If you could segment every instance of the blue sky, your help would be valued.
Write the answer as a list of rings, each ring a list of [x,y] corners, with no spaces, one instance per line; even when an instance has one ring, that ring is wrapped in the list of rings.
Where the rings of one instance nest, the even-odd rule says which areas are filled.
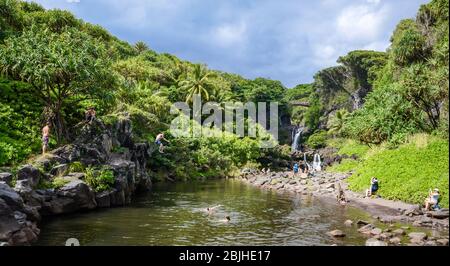
[[[66,9],[88,22],[101,25],[118,37],[131,43],[141,40],[145,42],[154,50],[173,54],[184,60],[207,64],[210,68],[239,74],[247,78],[265,77],[282,81],[285,86],[292,87],[298,84],[311,82],[315,73],[323,68],[335,65],[338,57],[356,49],[367,49],[383,51],[388,47],[390,37],[396,25],[401,19],[414,17],[420,5],[429,2],[428,0],[213,0],[38,0],[44,7]]]

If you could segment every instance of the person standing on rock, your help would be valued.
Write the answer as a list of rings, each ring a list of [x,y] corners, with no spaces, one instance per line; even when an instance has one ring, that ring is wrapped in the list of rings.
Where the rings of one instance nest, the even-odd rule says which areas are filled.
[[[44,156],[47,151],[49,143],[50,131],[50,124],[48,121],[42,129],[42,153]]]
[[[159,133],[161,134],[158,134],[155,140],[155,144],[159,145],[159,151],[160,153],[164,153],[164,146],[162,142],[163,140],[169,143],[171,142],[166,139],[165,140],[164,133]]]
[[[293,170],[294,176],[298,176],[297,175],[299,171],[299,164],[297,163],[295,163],[293,167]]]

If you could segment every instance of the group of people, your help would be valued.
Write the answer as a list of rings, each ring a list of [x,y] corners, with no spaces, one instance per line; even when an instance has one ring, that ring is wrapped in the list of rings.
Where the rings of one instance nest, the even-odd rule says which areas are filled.
[[[293,166],[293,172],[294,176],[297,176],[299,173],[308,174],[309,170],[309,168],[306,163],[302,162],[295,162]]]
[[[42,153],[44,156],[48,149],[50,137],[51,124],[50,121],[47,121],[42,129]],[[94,107],[89,107],[85,112],[85,123],[90,124],[95,120],[96,116],[96,111]],[[165,142],[171,143],[164,137],[164,133],[161,133],[156,136],[155,142],[159,147],[159,151],[160,153],[164,153],[164,145],[162,141],[167,141]]]

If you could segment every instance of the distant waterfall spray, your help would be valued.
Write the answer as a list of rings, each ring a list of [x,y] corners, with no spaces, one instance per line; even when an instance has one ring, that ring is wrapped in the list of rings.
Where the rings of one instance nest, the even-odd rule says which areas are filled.
[[[321,159],[319,154],[315,154],[314,156],[313,165],[313,170],[316,171],[320,171],[322,170],[321,165]]]
[[[307,166],[307,170],[310,171],[311,170],[311,166],[310,165],[307,161],[306,153],[302,154],[304,155],[304,160],[303,158],[306,168]]]

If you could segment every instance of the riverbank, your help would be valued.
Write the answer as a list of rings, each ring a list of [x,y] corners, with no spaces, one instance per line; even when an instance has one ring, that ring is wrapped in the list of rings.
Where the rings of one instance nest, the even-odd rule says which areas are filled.
[[[440,211],[425,211],[418,205],[409,204],[404,202],[387,200],[380,198],[366,198],[361,194],[349,190],[346,180],[350,175],[338,173],[317,172],[307,175],[301,175],[293,177],[292,172],[277,172],[265,173],[254,170],[246,169],[240,177],[240,179],[247,183],[262,189],[273,190],[282,193],[292,193],[301,196],[312,196],[335,201],[339,185],[342,189],[348,202],[344,205],[357,207],[368,212],[378,221],[389,226],[392,226],[397,223],[406,224],[412,224],[412,226],[447,232],[447,234],[440,239],[430,236],[420,234],[420,240],[412,231],[410,234],[410,245],[438,245],[443,244],[448,245],[449,213],[448,209],[443,209]],[[380,245],[397,242],[395,234],[388,234],[382,235],[384,230],[372,230],[377,228],[367,222],[359,224],[365,226],[359,229],[361,233],[365,233],[378,241]]]

